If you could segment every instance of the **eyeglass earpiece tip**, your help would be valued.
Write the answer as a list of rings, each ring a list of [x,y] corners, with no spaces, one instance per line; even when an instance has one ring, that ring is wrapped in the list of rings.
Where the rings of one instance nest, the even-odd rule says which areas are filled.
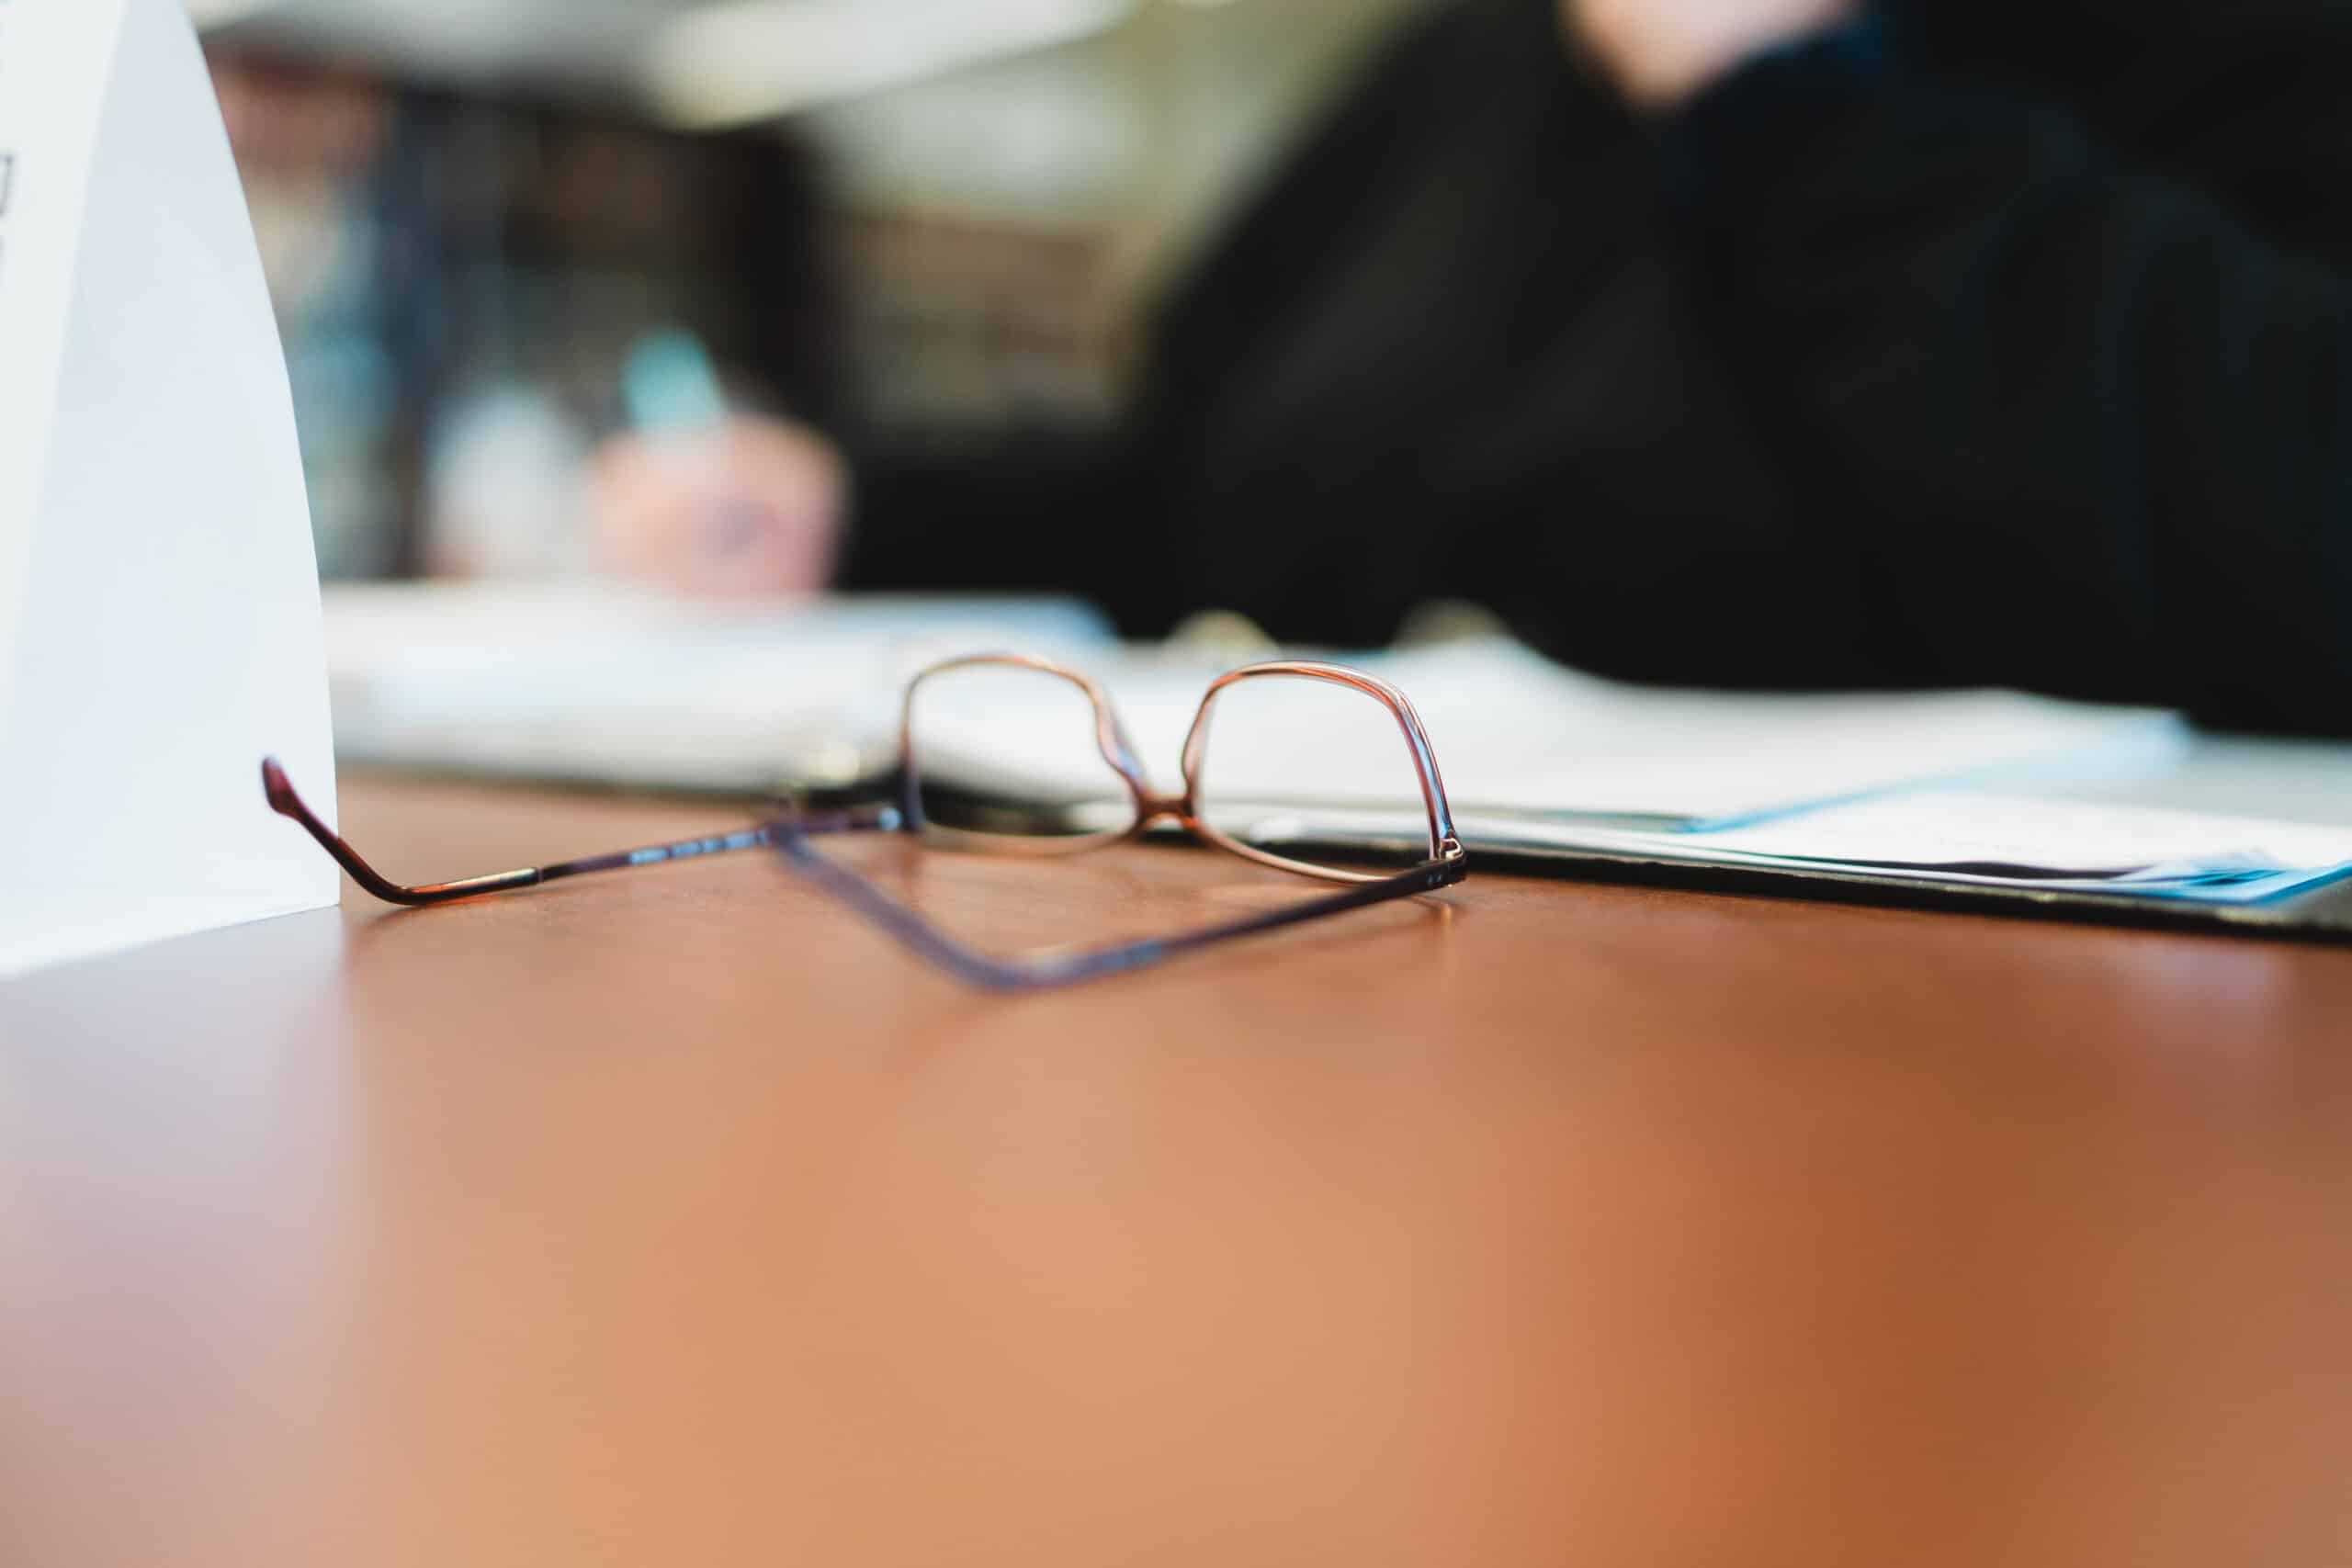
[[[273,809],[280,814],[293,816],[300,811],[300,801],[282,767],[275,758],[264,758],[261,763],[261,775],[266,799]]]

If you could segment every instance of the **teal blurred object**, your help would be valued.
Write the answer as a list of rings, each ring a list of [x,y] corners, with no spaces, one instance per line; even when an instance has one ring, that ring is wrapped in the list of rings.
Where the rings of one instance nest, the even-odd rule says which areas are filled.
[[[629,422],[638,431],[652,437],[702,433],[717,428],[727,418],[727,400],[715,366],[701,339],[690,333],[673,326],[645,334],[628,349],[622,373],[622,395]]]

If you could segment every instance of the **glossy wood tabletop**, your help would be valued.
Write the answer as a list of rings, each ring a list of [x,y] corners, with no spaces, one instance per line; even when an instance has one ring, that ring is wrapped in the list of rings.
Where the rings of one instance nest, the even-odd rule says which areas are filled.
[[[2352,953],[2274,944],[1477,876],[1441,900],[1374,909],[1065,994],[1004,1000],[961,989],[752,853],[408,913],[366,905],[203,936],[0,987],[0,1551],[10,1568],[739,1564],[2284,1564],[2352,1562]],[[1292,896],[1303,886],[1211,852],[1148,848],[1046,867],[939,857],[887,868],[941,918],[1007,945],[1182,924]],[[398,874],[454,876],[725,825],[707,809],[346,780],[345,829]]]

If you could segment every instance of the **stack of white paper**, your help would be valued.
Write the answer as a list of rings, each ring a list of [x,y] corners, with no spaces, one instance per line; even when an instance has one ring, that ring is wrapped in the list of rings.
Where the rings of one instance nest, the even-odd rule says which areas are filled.
[[[1858,695],[1739,695],[1635,688],[1582,676],[1499,637],[1340,659],[1407,692],[1426,724],[1464,841],[1474,850],[1621,853],[1708,863],[2218,901],[2264,898],[2352,863],[2352,832],[2194,812],[2137,810],[2054,798],[2095,782],[2148,776],[2178,761],[2188,733],[2172,715],[2077,705],[1995,691]],[[611,589],[345,590],[329,595],[328,627],[340,750],[352,758],[496,773],[745,792],[881,778],[896,761],[899,692],[912,671],[936,658],[982,651],[1041,651],[1092,674],[1107,686],[1157,791],[1178,791],[1183,739],[1208,684],[1236,660],[1215,651],[1122,646],[1082,607],[1049,602],[844,601],[715,610]],[[1220,789],[1265,807],[1254,830],[1270,839],[1409,842],[1421,818],[1414,777],[1394,727],[1256,721],[1237,703],[1220,708],[1211,743]],[[1088,733],[1072,734],[1069,693],[1046,682],[1035,701],[927,711],[926,755],[951,781],[1045,801],[1097,796],[1106,774]]]
[[[789,784],[837,786],[884,768],[893,696],[922,662],[988,644],[1064,649],[1104,646],[1110,636],[1099,615],[1071,601],[877,598],[712,604],[605,582],[534,585],[340,585],[325,593],[326,647],[338,753],[347,760],[541,780],[758,795]]]
[[[2043,769],[2113,769],[2177,756],[2186,731],[2167,714],[2083,706],[1997,691],[1851,695],[1758,695],[1636,688],[1582,675],[1498,637],[1340,659],[1403,690],[1423,720],[1457,816],[1546,819],[1604,818],[1683,830],[1723,825],[1926,781]],[[1260,723],[1238,734],[1246,711],[1238,702],[1215,720],[1221,785],[1258,799],[1369,808],[1418,806],[1410,773],[1396,765],[1401,744],[1378,726],[1342,720],[1335,707],[1327,725]],[[1144,653],[1110,653],[1098,665],[1149,770],[1163,791],[1176,787],[1185,732],[1217,667]],[[974,761],[1068,757],[1068,748],[1020,745],[1001,715],[974,715],[953,748]]]
[[[2144,776],[2178,761],[2188,732],[2168,714],[2082,706],[2001,692],[1821,696],[1761,696],[1634,689],[1575,674],[1508,642],[1486,641],[1348,660],[1404,689],[1425,722],[1464,842],[1475,851],[1611,853],[1705,864],[2227,903],[2266,899],[2352,867],[2352,829],[2057,798],[2055,792]],[[1211,728],[1221,791],[1267,804],[1252,829],[1261,841],[1409,845],[1425,829],[1398,737],[1379,724],[1246,723],[1219,714]],[[1042,732],[1069,721],[1062,707],[1041,705],[1033,715],[971,714],[962,733],[925,748],[972,782],[1050,798],[1080,793],[1086,759]],[[1156,655],[1114,657],[1103,673],[1144,761],[1162,791],[1177,784],[1183,739],[1212,671]]]
[[[1498,852],[1543,854],[1588,852],[1681,863],[1938,883],[2227,903],[2254,902],[2333,878],[2352,867],[2352,829],[1956,788],[1927,788],[1793,812],[1766,821],[1709,831],[1659,831],[1531,818],[1465,818],[1459,824],[1465,843]],[[1269,837],[1300,842],[1405,842],[1418,828],[1409,814],[1306,810],[1264,824]]]

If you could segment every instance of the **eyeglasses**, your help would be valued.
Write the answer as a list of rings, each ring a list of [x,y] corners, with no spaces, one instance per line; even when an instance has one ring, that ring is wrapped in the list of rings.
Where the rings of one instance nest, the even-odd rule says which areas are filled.
[[[1463,881],[1468,860],[1452,824],[1441,776],[1420,720],[1403,694],[1379,678],[1332,664],[1295,661],[1264,662],[1229,671],[1210,683],[1184,736],[1180,795],[1155,794],[1126,728],[1098,682],[1044,658],[992,653],[947,660],[926,667],[909,682],[899,714],[898,762],[869,804],[778,816],[732,832],[425,886],[399,885],[382,875],[307,807],[275,759],[261,763],[268,805],[298,823],[372,897],[403,906],[431,905],[527,888],[564,878],[764,847],[915,953],[981,988],[1035,991],[1128,971],[1222,942],[1442,888]],[[819,853],[816,840],[834,834],[909,832],[929,848],[1029,856],[1065,855],[1129,840],[1169,822],[1247,861],[1345,887],[1281,908],[1163,937],[1021,957],[994,957],[958,940],[842,861]],[[1340,773],[1360,781],[1357,803],[1392,809],[1408,775],[1420,798],[1400,870],[1367,871],[1295,843],[1306,806],[1325,804],[1326,781]],[[1317,794],[1304,800],[1283,787],[1312,767]]]

